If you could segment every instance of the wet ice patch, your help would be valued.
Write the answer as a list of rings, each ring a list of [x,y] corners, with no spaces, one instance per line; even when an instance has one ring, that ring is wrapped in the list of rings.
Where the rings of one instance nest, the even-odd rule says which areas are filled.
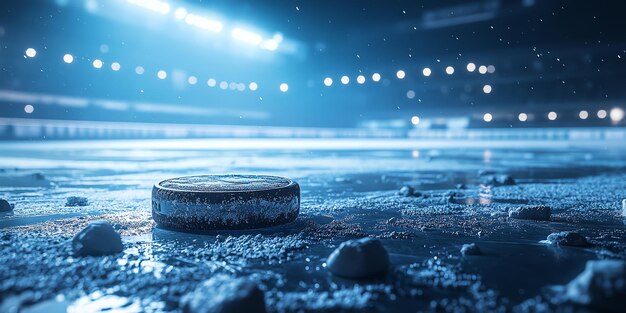
[[[31,187],[48,187],[52,185],[52,182],[47,179],[43,174],[39,173],[34,173],[32,174],[22,175],[18,175],[0,176],[0,186],[5,187],[14,187],[18,188]]]
[[[145,312],[139,300],[113,295],[106,295],[98,291],[80,298],[73,302],[67,309],[67,313],[88,313],[107,312],[130,313],[134,313]]]

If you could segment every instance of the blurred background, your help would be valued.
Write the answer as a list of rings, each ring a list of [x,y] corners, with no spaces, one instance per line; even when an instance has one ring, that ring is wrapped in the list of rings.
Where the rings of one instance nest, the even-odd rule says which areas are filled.
[[[2,2],[0,13],[0,134],[2,140],[245,137],[309,137],[522,139],[626,139],[624,113],[626,106],[626,19],[622,18],[626,6],[618,1],[485,0],[364,1],[218,0],[212,1],[140,0],[29,0]]]

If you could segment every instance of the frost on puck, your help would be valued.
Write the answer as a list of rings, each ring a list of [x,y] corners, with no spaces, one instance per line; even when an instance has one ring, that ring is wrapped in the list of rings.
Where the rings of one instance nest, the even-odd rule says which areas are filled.
[[[168,179],[158,183],[153,187],[152,196],[152,216],[156,223],[163,228],[191,231],[252,229],[278,225],[294,221],[298,216],[300,204],[300,189],[297,183],[289,179],[275,176],[255,175],[204,175]]]

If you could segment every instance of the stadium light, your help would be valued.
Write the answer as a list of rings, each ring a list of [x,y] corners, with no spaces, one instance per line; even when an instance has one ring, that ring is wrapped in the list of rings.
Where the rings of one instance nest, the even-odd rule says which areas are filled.
[[[185,18],[185,22],[190,25],[197,27],[201,29],[206,30],[213,32],[221,32],[223,28],[223,24],[217,20],[213,20],[200,16],[192,14],[187,14]]]
[[[37,52],[34,48],[28,48],[27,50],[26,48],[25,54],[27,57],[32,58],[36,56]]]
[[[164,15],[169,13],[171,8],[169,3],[168,3],[164,1],[154,0],[127,0],[128,3],[147,9],[151,11],[157,12]]]
[[[263,40],[262,36],[256,33],[239,28],[234,28],[231,33],[232,37],[240,41],[250,44],[255,45],[259,45]]]

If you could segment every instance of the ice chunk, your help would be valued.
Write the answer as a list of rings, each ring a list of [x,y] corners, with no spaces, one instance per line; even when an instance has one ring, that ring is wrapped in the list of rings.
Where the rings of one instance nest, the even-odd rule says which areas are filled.
[[[388,253],[379,240],[367,237],[356,240],[349,240],[344,242],[329,255],[327,262],[327,267],[330,272],[338,276],[355,279],[372,277],[386,273],[390,265]]]
[[[106,221],[94,221],[74,236],[72,243],[73,250],[76,255],[90,255],[95,256],[113,254],[119,253],[123,250],[123,246],[120,235],[115,231],[110,223]]]
[[[481,183],[485,185],[496,186],[506,186],[515,185],[516,183],[515,179],[512,176],[508,175],[488,175],[486,176],[481,176]]]
[[[416,191],[413,187],[406,185],[407,186],[403,186],[399,191],[398,194],[405,197],[420,197],[422,194],[418,191]]]
[[[0,212],[11,212],[13,209],[14,205],[10,204],[7,200],[3,199],[0,199]]]
[[[566,286],[565,297],[570,301],[595,308],[603,312],[622,312],[626,304],[626,262],[622,260],[598,260],[587,262],[585,270],[574,279]]]
[[[509,209],[508,213],[510,218],[518,219],[535,220],[549,220],[551,216],[551,209],[550,207],[539,205],[541,206],[525,206],[513,208]]]
[[[551,233],[544,242],[549,244],[553,244],[567,246],[588,246],[589,244],[586,237],[579,234],[580,233],[569,231],[564,231],[560,232]]]
[[[412,196],[414,192],[414,188],[410,186],[403,186],[399,191],[399,195],[403,196],[408,197]]]
[[[515,179],[512,176],[508,175],[501,175],[496,178],[498,185],[515,185],[516,183]]]
[[[87,206],[89,203],[87,198],[85,197],[75,196],[71,196],[69,197],[68,197],[65,205],[68,206]]]
[[[472,255],[479,255],[482,253],[479,247],[474,243],[469,243],[471,244],[464,244],[460,250],[463,256]]]
[[[255,282],[247,278],[232,278],[223,274],[218,274],[200,284],[195,290],[187,294],[181,298],[180,305],[183,312],[188,313],[236,313],[240,312],[261,313],[266,312],[264,294]]]

